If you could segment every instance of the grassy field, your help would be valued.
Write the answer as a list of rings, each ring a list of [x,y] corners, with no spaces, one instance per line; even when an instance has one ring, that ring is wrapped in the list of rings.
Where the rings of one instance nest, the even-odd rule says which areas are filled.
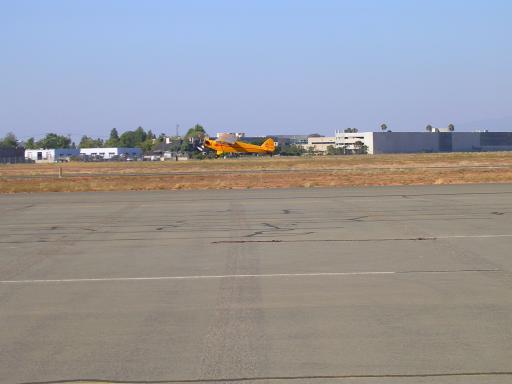
[[[360,156],[343,156],[287,158],[283,157],[204,160],[177,162],[82,163],[76,162],[60,164],[30,164],[0,165],[0,193],[65,191],[104,191],[127,190],[254,188],[318,187],[386,185],[484,183],[501,183],[512,182],[512,153],[502,152],[486,153],[464,153]],[[58,178],[61,167],[63,177]]]

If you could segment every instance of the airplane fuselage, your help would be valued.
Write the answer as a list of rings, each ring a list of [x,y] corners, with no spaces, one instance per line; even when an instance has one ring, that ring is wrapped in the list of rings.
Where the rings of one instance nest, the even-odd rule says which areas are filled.
[[[206,147],[216,151],[217,155],[221,155],[224,153],[244,153],[267,154],[272,154],[274,151],[274,144],[272,140],[271,145],[269,143],[261,145],[261,146],[238,141],[231,143],[207,139],[204,143]]]

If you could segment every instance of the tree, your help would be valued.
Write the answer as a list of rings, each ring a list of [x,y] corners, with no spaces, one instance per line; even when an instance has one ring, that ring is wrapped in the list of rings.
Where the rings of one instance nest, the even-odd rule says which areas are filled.
[[[358,131],[358,129],[356,128],[348,128],[343,131],[346,133],[357,133]]]
[[[144,129],[140,126],[134,131],[135,146],[137,146],[139,145],[146,140],[147,136],[147,134]]]
[[[149,151],[152,147],[154,145],[153,140],[156,136],[150,131],[146,132],[140,125],[136,130],[132,131],[127,131],[123,132],[119,138],[117,145],[123,147],[131,147],[129,148],[138,147],[145,151]],[[116,137],[112,137],[114,132],[111,132],[111,138],[107,143],[110,145],[110,141]],[[117,134],[117,131],[114,133]]]
[[[433,129],[432,124],[431,126],[430,124],[426,126],[426,131],[431,132],[432,132]]]
[[[118,145],[121,147],[135,147],[137,143],[136,138],[135,132],[133,131],[125,131],[120,136]]]
[[[35,145],[38,148],[50,149],[61,148],[69,148],[71,143],[71,139],[67,136],[59,135],[55,133],[48,133],[44,138],[36,142]]]
[[[450,123],[448,126],[448,130],[452,132],[453,132],[455,128],[453,124]]]
[[[354,148],[356,153],[359,154],[367,154],[368,148],[362,141],[359,140],[354,143]]]
[[[36,149],[35,141],[33,137],[31,137],[24,143],[24,147],[27,149]]]
[[[110,133],[110,135],[109,139],[105,142],[105,146],[108,147],[115,147],[119,146],[119,140],[120,140],[117,129],[115,128],[113,128]]]
[[[179,150],[179,151],[184,153],[187,152],[191,151],[191,145],[190,141],[186,140],[183,140],[180,145]]]
[[[198,124],[196,124],[196,125],[188,130],[186,136],[185,134],[185,138],[191,138],[189,137],[202,139],[207,135],[205,130],[204,127]]]
[[[193,152],[195,147],[207,136],[205,129],[200,124],[196,124],[196,125],[188,130],[181,145],[180,150],[182,152]]]
[[[0,149],[12,149],[17,148],[18,144],[18,141],[14,133],[10,132],[5,135],[5,137],[1,140],[0,141]]]
[[[145,141],[141,142],[138,146],[145,152],[151,151],[154,145],[159,143],[148,135]]]
[[[332,145],[329,145],[327,148],[326,154],[329,155],[341,155],[345,154],[345,148],[343,147],[336,147]]]
[[[151,151],[155,145],[160,144],[157,140],[155,135],[153,134],[151,130],[148,130],[145,140],[138,145],[144,150],[142,151],[146,152]]]
[[[286,156],[298,156],[302,155],[305,151],[303,147],[302,146],[291,144],[293,145],[286,145],[278,146],[277,149],[281,155]]]
[[[79,144],[80,149],[81,148],[90,148],[103,147],[104,144],[102,139],[100,138],[94,139],[85,135],[83,135]]]
[[[382,131],[386,131],[388,127],[387,126],[385,123],[382,123],[380,126],[380,127]]]
[[[116,128],[113,128],[110,133],[110,138],[108,139],[113,140],[119,141],[119,137],[118,132]]]

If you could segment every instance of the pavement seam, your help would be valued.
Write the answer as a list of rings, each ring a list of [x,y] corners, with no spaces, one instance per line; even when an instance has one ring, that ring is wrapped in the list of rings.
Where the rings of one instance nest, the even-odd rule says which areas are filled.
[[[18,384],[43,384],[88,383],[137,384],[154,384],[177,383],[208,383],[231,382],[259,381],[270,380],[311,380],[334,379],[364,379],[401,378],[418,378],[441,377],[487,376],[508,376],[512,375],[512,371],[496,371],[494,372],[458,372],[402,374],[364,374],[318,375],[292,376],[263,376],[249,377],[227,378],[211,378],[160,380],[144,380],[140,381],[126,380],[79,379],[67,380],[22,382]]]
[[[383,275],[404,274],[421,274],[444,273],[467,273],[490,272],[505,272],[504,270],[496,269],[461,269],[457,270],[420,270],[398,271],[371,271],[349,272],[324,272],[302,273],[287,273],[265,274],[242,274],[220,275],[200,275],[178,276],[131,277],[94,278],[58,279],[43,279],[21,280],[1,280],[0,284],[31,284],[54,283],[70,283],[93,282],[111,282],[134,281],[180,280],[196,280],[219,279],[256,278],[293,277],[330,277],[353,276]]]

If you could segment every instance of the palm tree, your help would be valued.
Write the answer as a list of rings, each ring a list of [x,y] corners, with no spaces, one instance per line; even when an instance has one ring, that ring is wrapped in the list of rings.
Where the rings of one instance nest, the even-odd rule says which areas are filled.
[[[432,132],[432,124],[431,126],[430,124],[426,126],[426,131]]]
[[[387,125],[384,123],[383,122],[380,126],[380,127],[382,131],[386,131],[387,129]]]

